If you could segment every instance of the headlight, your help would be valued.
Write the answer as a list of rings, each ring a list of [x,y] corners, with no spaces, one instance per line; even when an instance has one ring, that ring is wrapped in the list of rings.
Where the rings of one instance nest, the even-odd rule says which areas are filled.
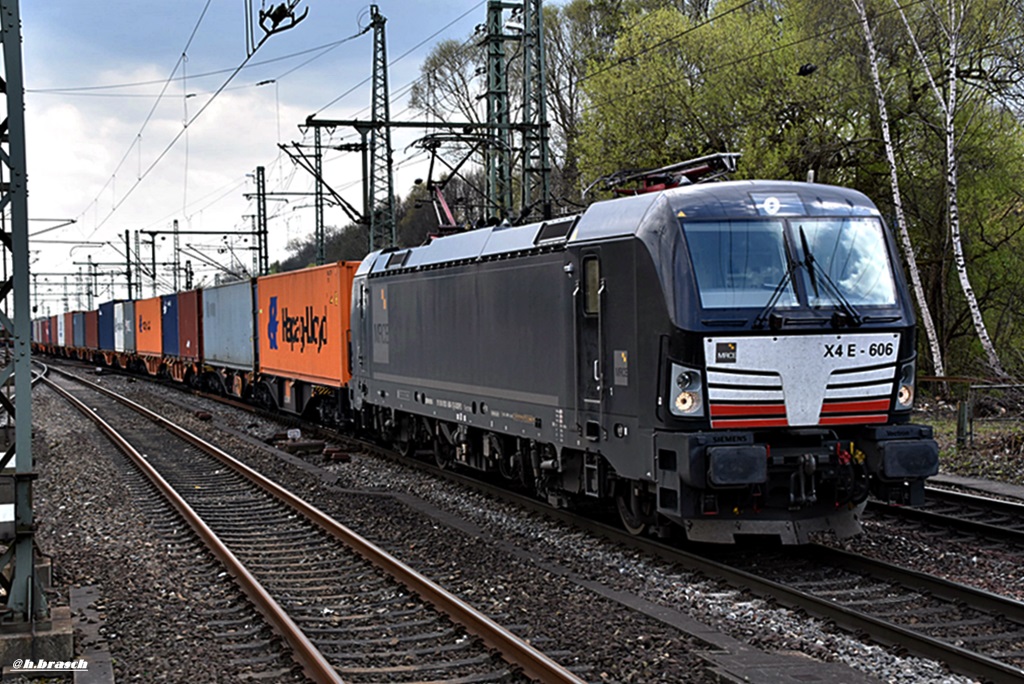
[[[895,410],[910,410],[913,406],[915,391],[915,362],[909,362],[901,367],[900,372],[900,376],[897,390]]]
[[[670,384],[670,395],[671,399],[670,408],[671,413],[678,416],[691,417],[704,416],[702,391],[703,385],[700,371],[673,364],[671,366],[672,378]]]

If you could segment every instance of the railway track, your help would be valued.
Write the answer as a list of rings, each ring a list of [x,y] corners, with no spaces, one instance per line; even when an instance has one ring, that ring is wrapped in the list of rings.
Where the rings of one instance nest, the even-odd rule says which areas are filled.
[[[488,494],[588,530],[622,544],[726,582],[741,589],[825,619],[851,631],[867,635],[882,643],[896,645],[913,653],[944,662],[955,671],[992,682],[1016,682],[1024,679],[1024,604],[860,556],[816,545],[799,551],[761,553],[753,565],[745,556],[718,553],[692,553],[669,545],[630,536],[615,527],[552,508],[543,503],[435,466],[336,434],[335,439],[473,487]],[[975,523],[996,528],[1000,520],[992,515],[977,513]],[[968,500],[974,506],[984,507],[989,500]],[[934,518],[939,525],[944,518]]]
[[[583,682],[579,677],[388,554],[206,442],[115,393],[67,373],[78,384],[69,389],[46,381],[97,423],[156,485],[227,567],[259,610],[291,647],[307,675],[316,682],[421,680]],[[106,400],[125,405],[161,426],[154,431],[152,423],[127,417]],[[88,398],[88,406],[76,395]]]
[[[1024,504],[961,492],[928,487],[924,506],[912,508],[892,505],[870,500],[868,508],[871,514],[880,518],[898,518],[915,522],[933,529],[945,530],[1024,547]]]
[[[501,488],[335,433],[332,438],[350,442],[354,447],[424,469],[543,514],[554,517],[673,562],[830,621],[846,629],[947,664],[952,670],[993,682],[1018,682],[1024,680],[1024,603],[860,555],[818,545],[757,555],[759,562],[751,565],[748,553],[688,552],[678,547],[631,536],[614,525],[592,520]],[[1020,517],[1018,506],[983,497],[946,495],[945,490],[930,490],[931,503],[921,521],[990,539],[1013,540]],[[893,515],[917,517],[917,508],[885,507]]]
[[[614,525],[590,519],[449,471],[388,452],[388,457],[422,468],[546,516],[558,519],[632,548],[730,584],[741,589],[832,622],[845,629],[947,664],[953,671],[991,682],[1024,682],[1024,603],[863,556],[815,544],[802,548],[758,552],[709,550],[689,551],[674,545],[630,535]],[[367,447],[377,453],[386,453],[378,447]]]
[[[867,557],[820,545],[810,545],[795,552],[759,555],[756,560],[727,555],[723,559],[730,566],[757,576],[759,581],[778,584],[776,598],[853,629],[863,630],[874,638],[947,663],[955,670],[993,682],[1020,682],[1024,676],[1024,603]]]

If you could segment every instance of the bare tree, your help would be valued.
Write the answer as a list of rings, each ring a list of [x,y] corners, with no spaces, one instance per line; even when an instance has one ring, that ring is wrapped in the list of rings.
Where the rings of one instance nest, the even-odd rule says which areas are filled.
[[[892,142],[888,112],[884,93],[879,73],[878,56],[863,0],[851,0],[860,18],[868,54],[868,61],[875,92],[886,156],[888,162],[895,215],[904,255],[912,283],[912,288],[920,310],[920,314],[931,354],[935,374],[939,376],[945,375],[944,363],[934,321],[929,308],[905,216],[900,188],[894,147]]]
[[[478,123],[484,120],[479,99],[475,96],[480,88],[479,69],[484,66],[482,51],[471,41],[461,43],[452,39],[440,42],[433,48],[421,67],[421,78],[413,85],[410,97],[410,106],[435,118],[443,120],[457,115],[464,121]]]
[[[896,6],[944,118],[944,131],[946,155],[946,182],[947,216],[956,269],[974,326],[987,358],[990,367],[1000,378],[1008,375],[1002,365],[987,330],[978,301],[968,276],[962,241],[958,200],[958,178],[955,119],[959,103],[958,80],[958,62],[964,38],[964,24],[967,13],[966,5],[956,0],[946,0],[947,12],[946,21],[939,21],[947,52],[942,68],[942,76],[946,89],[945,93],[941,90],[903,9],[898,0],[892,0]]]

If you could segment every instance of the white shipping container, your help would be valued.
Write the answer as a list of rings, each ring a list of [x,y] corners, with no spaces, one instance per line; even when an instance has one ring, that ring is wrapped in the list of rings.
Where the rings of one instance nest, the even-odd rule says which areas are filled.
[[[125,329],[124,302],[116,302],[114,305],[114,349],[118,352],[125,352]]]
[[[247,280],[205,289],[202,296],[203,351],[206,363],[216,366],[251,371],[254,367],[254,348],[256,335],[254,320],[253,281]]]

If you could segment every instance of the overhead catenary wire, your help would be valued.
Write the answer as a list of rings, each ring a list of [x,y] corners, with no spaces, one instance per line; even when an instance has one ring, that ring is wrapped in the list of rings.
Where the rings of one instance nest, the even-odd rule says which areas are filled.
[[[485,3],[481,2],[449,23],[442,29],[418,44],[395,59],[391,61],[392,66],[394,64],[412,52],[418,47],[422,45],[428,41],[446,28],[447,28],[453,25],[458,21],[477,9],[479,7]],[[137,175],[140,180],[152,170],[152,165],[144,171],[142,167],[141,150],[141,140],[140,136],[137,136],[137,147],[139,154],[139,170]],[[188,133],[187,129],[191,121],[187,115],[187,103],[186,106],[186,115],[183,121],[183,130],[187,145],[188,137]],[[418,82],[422,81],[422,76],[420,79],[416,79],[406,86],[401,89],[402,92],[406,92],[414,86]],[[306,63],[321,56],[325,52],[316,52],[318,48],[307,51],[314,53],[313,57],[305,62]],[[187,200],[187,186],[186,188],[186,194],[183,195],[183,207],[187,212],[191,205]],[[346,41],[343,40],[332,43],[325,46],[325,51],[337,46]],[[185,73],[180,77],[174,80],[180,80],[185,84],[189,78],[189,74]],[[299,66],[289,70],[280,75],[278,78],[282,78],[299,68],[303,65],[299,65]],[[219,93],[227,89],[223,84],[214,95],[214,98],[218,92]],[[407,164],[400,162],[395,166],[399,168]],[[191,77],[193,81],[203,75],[195,75]],[[211,206],[218,200],[213,200],[215,201],[206,205],[206,207]],[[134,190],[138,183],[129,190],[129,195],[133,189]],[[345,186],[349,187],[358,183],[352,183]],[[271,62],[276,60],[266,60],[265,64]],[[127,196],[126,195],[117,206],[121,204]],[[103,221],[104,223],[109,219],[108,215]],[[187,168],[186,166],[186,187],[187,185]],[[294,179],[294,170],[290,180]],[[353,36],[345,40],[349,40],[355,37]],[[232,75],[237,74],[237,69]],[[187,92],[187,87],[182,88]],[[249,65],[243,65],[244,69]],[[185,56],[187,60],[187,55],[185,55]],[[343,136],[341,139],[345,139]],[[202,209],[198,210],[202,212]],[[335,100],[336,103],[337,98]],[[159,157],[157,161],[159,161]]]
[[[396,64],[422,46],[484,5],[486,1],[481,1],[454,19],[444,26],[428,36],[418,43],[388,63],[389,68]],[[372,77],[367,77],[357,84],[318,109],[312,116],[316,116],[325,110],[370,81]]]
[[[85,94],[90,91],[96,91],[124,89],[150,85],[163,85],[166,80],[151,80],[89,86],[75,86],[48,88],[27,88],[24,92],[35,94],[49,94],[68,95]],[[353,39],[353,35],[342,39],[304,50],[261,61],[253,61],[246,65],[246,69],[255,68],[293,59],[310,53],[323,52],[324,54]],[[194,74],[189,78],[196,80],[231,73],[234,68],[225,68]],[[182,77],[171,77],[170,82],[181,81]],[[113,94],[96,93],[97,96],[118,96]]]
[[[181,122],[178,134],[164,147],[157,147],[152,131],[157,118],[156,108],[172,94],[172,84],[180,84],[182,96],[195,97],[195,84],[207,74],[195,74],[186,68],[185,61],[193,44],[190,39],[195,36],[202,23],[198,21],[168,79],[151,81],[162,86],[152,107],[146,104],[147,120],[133,136],[123,159],[101,190],[78,216],[97,214],[94,228],[87,228],[81,231],[83,238],[92,236],[105,226],[109,227],[113,217],[120,216],[119,210],[134,192],[136,198],[140,184],[148,177],[152,180],[154,170],[166,157],[171,147],[181,148],[181,142],[188,144],[189,127],[194,124],[219,93],[232,88],[228,85],[238,82],[239,68],[230,70],[229,76],[197,111],[183,99],[181,106]],[[188,218],[188,212],[201,213],[235,193],[246,181],[242,179],[232,180],[223,186],[223,191],[215,192],[194,200],[195,187],[187,187],[189,176],[195,176],[194,164],[186,160],[184,175],[185,188],[181,196],[181,208]],[[293,54],[305,54],[306,58],[298,65],[282,71],[276,80],[285,78],[306,66],[312,60],[322,56],[355,36]],[[92,96],[135,96],[128,93],[104,91],[105,86],[90,87],[89,93],[66,93]],[[162,148],[163,152],[155,160],[143,154],[144,137],[150,139],[151,153]],[[281,184],[287,187],[296,179],[296,170],[289,165],[290,171],[282,174]],[[174,212],[165,219],[159,220],[147,227],[155,227],[179,213]],[[245,70],[256,64],[251,60],[242,64],[241,69]],[[109,202],[114,206],[109,212],[104,212],[103,205]],[[280,161],[266,167],[285,169]],[[266,59],[258,63],[270,63],[282,59]],[[126,167],[137,167],[132,169],[126,174]],[[51,89],[54,93],[58,90],[72,90],[68,89]],[[114,84],[118,86],[127,86],[132,84]],[[207,2],[206,6],[211,7],[213,3]]]
[[[99,203],[100,198],[109,192],[113,197],[111,210],[102,217],[88,235],[92,236],[104,226],[171,149],[184,137],[188,146],[188,129],[219,94],[228,89],[227,85],[243,69],[254,65],[246,62],[231,71],[231,75],[209,98],[206,103],[196,114],[189,116],[187,100],[183,101],[184,114],[181,128],[178,133],[149,166],[143,166],[142,135],[146,128],[145,124],[139,130],[114,173],[89,205],[79,215],[79,219]],[[162,83],[162,89],[147,118],[146,124],[151,119],[159,103],[165,97],[169,83],[182,82],[183,98],[194,97],[195,93],[188,93],[188,84],[211,74],[224,73],[224,70],[199,74],[188,74],[182,67],[187,59],[187,48],[191,43],[191,37],[182,55],[168,79],[161,81],[149,81],[77,88],[58,88],[39,90],[35,92],[78,94],[93,96],[131,97],[131,94],[95,92],[157,82]],[[344,43],[357,37],[362,33],[287,56],[292,57],[305,54],[312,56],[301,63],[281,73],[275,80],[284,78]],[[135,181],[121,197],[117,196],[115,183],[123,168],[124,163],[133,150],[137,152],[138,164]],[[184,172],[185,186],[182,196],[182,210],[187,216],[190,211],[203,211],[231,194],[230,190],[197,209],[188,197],[189,162],[187,156],[190,151],[186,148],[186,164]],[[430,36],[435,36],[464,18],[482,4],[481,2]],[[413,52],[416,48],[428,41],[429,37],[391,62],[393,63]],[[285,58],[260,61],[265,65]],[[294,168],[287,184],[294,180]],[[232,183],[231,187],[236,189],[241,183]]]
[[[118,173],[128,158],[133,148],[137,145],[141,146],[142,135],[172,82],[174,75],[182,64],[182,59],[191,45],[208,11],[212,0],[207,0],[180,56],[171,71],[154,103],[143,122],[138,132],[120,160],[110,178],[101,188],[93,200],[76,218],[80,218],[84,216],[90,207],[96,204],[107,188],[112,186]],[[98,225],[89,236],[90,238],[98,229]]]
[[[119,209],[135,190],[187,132],[189,127],[202,115],[245,66],[256,52],[274,32],[269,30],[260,41],[246,57],[234,70],[216,91],[210,96],[199,110],[185,122],[179,131],[150,165],[145,169],[122,197],[115,203],[110,211],[93,229],[89,237],[95,234],[113,215]]]

